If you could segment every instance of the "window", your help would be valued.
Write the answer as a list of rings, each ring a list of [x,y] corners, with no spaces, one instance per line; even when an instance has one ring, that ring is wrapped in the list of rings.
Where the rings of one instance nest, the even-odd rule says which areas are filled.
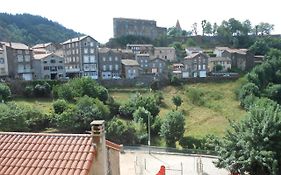
[[[18,55],[17,58],[18,62],[23,62],[23,55]]]
[[[106,60],[106,58],[104,56],[103,59],[104,63]]]
[[[0,58],[0,64],[4,64],[4,58]]]
[[[94,45],[94,43],[92,42],[90,42],[90,46],[93,47]]]
[[[28,62],[30,61],[30,55],[25,55],[25,61]]]
[[[91,63],[96,62],[95,56],[91,55],[93,56],[90,56],[90,61]]]
[[[18,50],[17,52],[18,54],[22,54],[23,53],[22,50]]]
[[[45,70],[49,70],[49,66],[44,66],[43,70],[44,69]]]
[[[118,61],[118,57],[115,57],[115,61]]]
[[[62,70],[63,68],[63,66],[58,66],[58,70]]]
[[[112,61],[112,57],[109,57],[109,61]]]
[[[103,65],[103,71],[106,71],[106,65]]]
[[[91,55],[92,54],[94,53],[94,49],[92,47],[90,50]]]
[[[206,69],[206,65],[203,65],[203,69]]]
[[[146,63],[149,61],[145,60],[145,64]]]
[[[88,52],[88,48],[84,48],[84,54],[87,54]]]
[[[153,63],[152,67],[155,67],[155,63]]]
[[[61,61],[60,59],[59,63],[63,63],[62,59]]]
[[[47,60],[44,60],[43,63],[46,64],[47,64]]]
[[[115,66],[115,70],[118,70],[119,69],[119,65],[117,63]]]
[[[56,61],[57,60],[51,59],[50,63],[56,63]]]
[[[109,65],[109,70],[112,71],[112,65]]]
[[[162,67],[162,63],[159,63],[159,67]]]

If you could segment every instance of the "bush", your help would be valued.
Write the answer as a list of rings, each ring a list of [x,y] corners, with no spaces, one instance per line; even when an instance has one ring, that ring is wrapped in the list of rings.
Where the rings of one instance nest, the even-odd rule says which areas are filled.
[[[51,90],[51,86],[46,82],[42,83],[44,84],[39,84],[35,85],[34,89],[34,93],[35,97],[46,97],[50,96]]]
[[[171,85],[176,86],[180,86],[181,84],[181,80],[176,76],[172,75],[170,81]]]
[[[24,92],[23,92],[25,97],[33,97],[34,93],[34,89],[33,86],[29,86],[31,85],[27,86],[24,88]]]
[[[2,101],[6,101],[11,97],[11,93],[10,89],[6,84],[2,83],[0,83],[0,103]]]
[[[59,99],[54,102],[53,103],[53,107],[54,111],[56,114],[60,114],[64,112],[68,107],[68,103],[63,99]]]
[[[192,88],[188,90],[188,96],[192,104],[196,105],[201,106],[205,104],[204,97],[203,98],[204,94],[204,92],[203,91],[199,89]]]

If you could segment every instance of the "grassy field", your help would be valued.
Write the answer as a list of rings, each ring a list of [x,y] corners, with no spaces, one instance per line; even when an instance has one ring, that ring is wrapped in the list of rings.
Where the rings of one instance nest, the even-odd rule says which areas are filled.
[[[45,113],[50,113],[52,110],[52,104],[53,100],[48,98],[16,98],[12,100],[14,101],[18,104],[23,105],[27,105],[37,109]]]
[[[225,130],[229,125],[229,120],[239,120],[245,116],[246,112],[240,108],[239,103],[235,97],[235,91],[240,85],[243,80],[239,80],[220,83],[201,83],[186,85],[182,87],[174,87],[170,86],[166,87],[162,90],[164,98],[164,104],[161,108],[159,116],[163,117],[166,113],[175,108],[172,102],[172,97],[176,95],[180,95],[183,101],[182,105],[177,109],[182,111],[186,117],[186,129],[185,136],[191,136],[197,138],[201,138],[209,134],[213,134],[219,136],[224,136]],[[205,104],[200,106],[192,104],[188,96],[188,92],[192,89],[201,90],[199,91],[203,92],[202,98]],[[111,94],[117,102],[118,101],[124,103],[129,100],[130,96],[134,94],[133,92],[117,92],[111,91],[110,95]]]

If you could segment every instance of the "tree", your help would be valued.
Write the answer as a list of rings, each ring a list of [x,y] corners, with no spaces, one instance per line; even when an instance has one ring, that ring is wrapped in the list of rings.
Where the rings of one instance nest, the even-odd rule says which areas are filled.
[[[59,99],[54,102],[53,103],[53,107],[54,111],[56,114],[60,114],[64,112],[68,107],[69,104],[63,99]]]
[[[251,20],[245,20],[242,24],[242,33],[243,35],[247,35],[252,32],[252,25],[250,21]]]
[[[238,173],[243,174],[247,172],[251,175],[276,175],[281,174],[281,142],[280,144],[281,134],[280,130],[281,128],[281,118],[279,106],[276,110],[270,107],[262,108],[258,108],[252,108],[249,115],[246,119],[239,123],[231,123],[231,129],[228,130],[225,137],[220,141],[216,147],[216,151],[217,151],[220,157],[216,163],[217,167],[229,169],[233,173]]]
[[[153,120],[151,113],[144,108],[143,107],[139,107],[135,112],[134,110],[133,117],[136,122],[142,122],[146,124],[147,128],[150,127],[152,126],[149,126],[148,125],[148,120],[152,121],[151,122],[151,125],[154,123]]]
[[[11,94],[11,92],[9,86],[5,85],[7,84],[1,83],[0,84],[0,103],[2,101],[6,101],[10,98]]]
[[[171,147],[175,147],[176,140],[177,141],[178,141],[183,138],[183,135],[185,130],[184,126],[185,124],[185,120],[183,114],[177,111],[171,111],[166,115],[160,130],[160,136],[164,137],[164,138],[166,142],[167,146]]]
[[[178,96],[173,96],[172,99],[172,101],[176,107],[176,111],[180,105],[181,107],[182,101],[181,97],[177,95]]]
[[[202,35],[203,37],[206,31],[204,30],[206,30],[206,26],[207,22],[206,20],[202,20],[201,22],[202,30]]]
[[[194,24],[193,22],[191,29],[192,27],[192,31],[193,35],[197,36],[198,32],[197,25],[196,21]]]
[[[205,32],[206,34],[211,35],[213,32],[212,28],[212,24],[209,22],[206,23]]]
[[[269,50],[270,49],[266,41],[262,40],[257,40],[254,44],[250,46],[249,50],[253,53],[257,55],[265,55]]]
[[[212,34],[215,36],[217,35],[218,26],[217,23],[214,23],[213,26]]]
[[[272,48],[266,53],[266,59],[269,59],[267,60],[272,59],[281,59],[281,50]]]
[[[213,69],[214,72],[218,72],[222,71],[223,67],[221,64],[218,64],[214,66]]]
[[[269,35],[274,28],[274,25],[272,24],[267,23],[263,22],[261,22],[258,26],[258,32],[262,35],[266,35],[264,34]]]

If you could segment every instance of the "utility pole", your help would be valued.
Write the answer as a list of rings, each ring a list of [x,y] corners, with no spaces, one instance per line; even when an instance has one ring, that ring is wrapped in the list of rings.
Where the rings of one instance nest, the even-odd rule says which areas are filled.
[[[149,155],[150,153],[150,138],[151,140],[150,135],[150,115],[148,115],[148,127],[147,125],[148,129],[148,143]]]

